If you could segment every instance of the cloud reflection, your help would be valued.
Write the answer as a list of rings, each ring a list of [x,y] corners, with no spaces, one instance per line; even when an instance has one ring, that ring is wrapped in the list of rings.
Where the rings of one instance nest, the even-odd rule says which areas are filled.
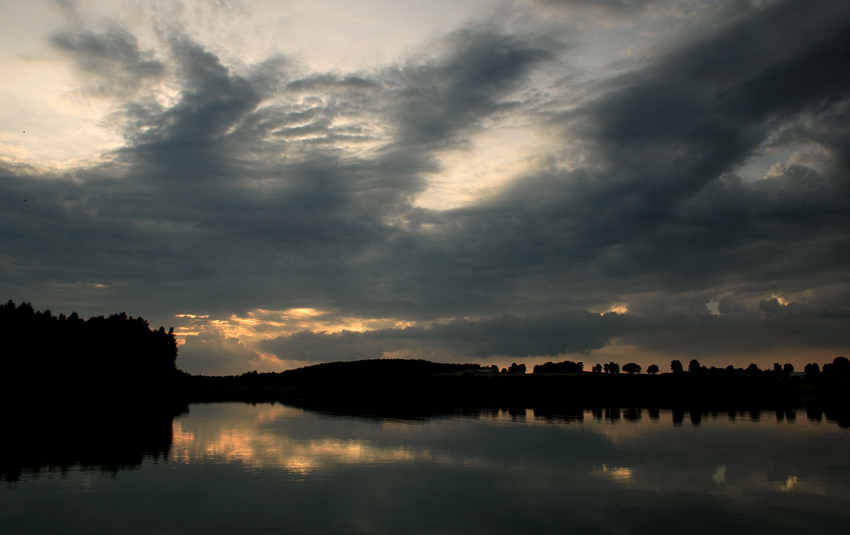
[[[360,440],[325,437],[302,440],[277,433],[267,427],[267,423],[300,415],[302,411],[278,405],[258,406],[252,417],[234,422],[222,422],[221,427],[207,426],[206,422],[199,427],[185,427],[182,421],[174,422],[172,458],[184,464],[223,463],[240,463],[253,469],[270,468],[280,468],[294,474],[306,475],[316,471],[330,469],[338,465],[392,463],[433,458],[427,449],[402,446],[385,447]]]
[[[593,471],[593,474],[600,477],[604,477],[618,483],[631,483],[632,471],[629,467],[609,466],[607,464],[603,464],[601,468]]]
[[[559,478],[590,486],[623,485],[649,493],[673,489],[707,495],[757,498],[764,494],[791,493],[850,497],[850,485],[838,475],[823,470],[823,466],[843,466],[843,459],[836,452],[847,446],[850,435],[836,426],[825,426],[806,420],[732,419],[726,414],[707,414],[697,423],[679,424],[681,416],[671,411],[653,411],[647,419],[635,416],[644,409],[630,408],[619,411],[630,418],[613,418],[615,411],[589,410],[562,418],[539,414],[531,410],[491,410],[472,416],[421,421],[383,420],[331,417],[280,405],[215,404],[193,406],[189,416],[175,420],[172,459],[185,464],[237,464],[251,470],[278,469],[299,477],[326,476],[341,469],[390,467],[394,470],[449,470],[456,473],[498,474],[502,477],[524,481],[532,474],[541,481]],[[789,455],[789,451],[805,451],[809,454]]]

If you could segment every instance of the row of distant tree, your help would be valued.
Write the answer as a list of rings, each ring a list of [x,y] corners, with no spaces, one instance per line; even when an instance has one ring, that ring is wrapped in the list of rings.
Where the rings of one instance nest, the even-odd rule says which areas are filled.
[[[110,386],[117,390],[134,387],[154,387],[179,375],[176,365],[177,343],[172,329],[152,329],[146,320],[123,313],[82,319],[77,313],[53,315],[50,310],[36,311],[28,301],[17,305],[11,300],[0,306],[0,336],[4,346],[0,360],[0,378],[5,387],[32,392],[56,390],[95,390]]]
[[[772,369],[761,370],[754,362],[745,368],[736,368],[731,365],[724,368],[702,366],[697,359],[692,359],[688,364],[687,372],[695,374],[747,374],[752,375],[771,374],[779,376],[790,376],[794,371],[794,366],[788,362],[783,365],[774,362]],[[833,363],[826,363],[821,367],[816,363],[809,363],[804,368],[804,372],[809,376],[821,374],[850,374],[850,360],[841,356],[834,359]],[[543,364],[534,366],[533,373],[581,373],[585,370],[583,362],[574,362],[567,360],[559,363],[547,362]],[[602,374],[620,374],[621,366],[613,361],[605,364],[595,364],[591,369],[591,373]],[[642,371],[642,367],[636,363],[630,362],[622,366],[622,371],[629,374],[638,374]],[[685,369],[681,361],[674,358],[669,365],[672,373],[684,373]],[[659,365],[653,364],[647,367],[646,373],[654,375],[660,372]],[[525,373],[525,364],[512,364],[511,368],[502,373],[517,373],[510,370],[522,367],[521,373]]]

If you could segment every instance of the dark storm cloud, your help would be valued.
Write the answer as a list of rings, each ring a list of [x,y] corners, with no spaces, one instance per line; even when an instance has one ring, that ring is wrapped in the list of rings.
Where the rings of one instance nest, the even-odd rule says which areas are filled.
[[[583,353],[602,348],[615,336],[631,328],[634,320],[626,316],[610,313],[602,315],[585,312],[574,312],[532,317],[505,316],[479,321],[459,320],[434,324],[429,327],[411,327],[360,332],[345,331],[333,334],[304,332],[261,342],[261,348],[283,359],[320,361],[335,358],[344,359],[376,358],[390,351],[410,351],[414,357],[428,352],[442,359],[482,359],[495,355],[514,357],[549,356],[565,353]]]
[[[703,364],[725,366],[731,364],[741,365],[743,358],[768,351],[779,352],[785,355],[793,351],[806,358],[805,352],[815,350],[844,350],[850,342],[850,301],[846,300],[837,308],[824,307],[818,304],[787,303],[782,305],[776,298],[761,301],[755,309],[741,306],[733,301],[720,301],[720,316],[692,311],[688,313],[675,313],[671,310],[657,311],[653,317],[644,317],[642,328],[632,330],[620,336],[622,342],[669,355],[687,355],[706,359]]]
[[[824,168],[835,169],[846,141],[839,126],[847,123],[847,116],[834,117],[846,109],[850,78],[842,66],[850,52],[848,7],[832,3],[782,2],[730,24],[717,33],[658,58],[655,63],[603,84],[600,96],[552,123],[565,125],[566,140],[581,140],[591,165],[564,172],[543,173],[518,180],[498,203],[456,211],[448,216],[467,231],[459,234],[474,253],[484,269],[513,275],[524,265],[521,276],[547,272],[594,292],[613,294],[723,287],[726,279],[800,288],[800,279],[828,281],[848,256],[847,217],[850,212],[846,187],[840,185],[847,177],[798,166],[768,180],[743,181],[734,174],[780,128],[809,123],[831,108],[836,138],[817,142],[835,148],[824,159]]]
[[[763,141],[772,127],[827,99],[846,96],[850,76],[840,66],[846,62],[850,48],[847,7],[835,8],[833,3],[823,3],[821,11],[809,3],[783,2],[776,7],[746,18],[703,40],[690,44],[660,59],[657,64],[623,76],[611,83],[624,86],[580,111],[575,133],[590,137],[598,144],[613,172],[611,178],[618,180],[649,180],[660,185],[664,198],[701,186],[744,161]],[[643,184],[648,192],[659,193],[650,189],[653,184]]]
[[[417,328],[338,334],[301,333],[263,343],[267,350],[289,358],[328,360],[406,350],[481,358],[494,354],[547,356],[600,349],[614,339],[670,352],[698,339],[707,351],[724,352],[733,344],[838,347],[845,343],[847,300],[827,290],[850,284],[849,114],[850,106],[850,8],[843,3],[783,1],[740,10],[735,17],[708,25],[700,35],[588,86],[591,97],[559,112],[562,96],[528,87],[533,76],[556,66],[555,57],[572,53],[556,42],[475,26],[449,35],[426,54],[370,72],[293,74],[282,57],[237,71],[187,36],[174,35],[160,57],[141,49],[133,36],[121,31],[64,33],[51,42],[97,83],[117,72],[104,94],[113,95],[127,142],[104,164],[45,175],[28,168],[0,163],[2,222],[0,270],[8,297],[55,303],[88,303],[92,313],[110,313],[137,303],[135,314],[231,313],[254,309],[325,308],[344,316],[430,321],[441,318],[482,317]],[[427,186],[426,174],[440,171],[440,151],[462,147],[491,119],[511,115],[542,125],[565,146],[567,160],[547,162],[512,181],[500,194],[458,209],[437,211],[413,206]],[[773,168],[765,179],[745,175],[748,162],[767,151],[788,151],[816,145],[810,156]],[[167,81],[180,89],[167,105],[133,80]],[[630,314],[598,316],[585,310],[604,310],[614,303],[627,303]],[[775,311],[767,296],[790,294],[799,302]],[[612,9],[632,9],[648,2],[601,2]],[[713,298],[721,301],[720,316],[710,315],[705,306]]]
[[[555,171],[521,179],[496,202],[451,212],[443,216],[459,228],[454,246],[441,245],[469,277],[453,279],[448,268],[441,283],[453,290],[488,288],[492,305],[511,307],[505,298],[522,287],[531,289],[539,307],[580,306],[581,298],[625,296],[639,312],[642,292],[660,293],[669,313],[634,314],[638,326],[622,337],[659,350],[664,344],[682,351],[729,352],[782,345],[790,347],[842,347],[847,323],[832,316],[765,318],[750,306],[751,317],[712,316],[705,307],[708,297],[729,292],[744,300],[754,293],[801,292],[848,281],[845,267],[850,257],[848,189],[843,169],[849,78],[842,66],[850,56],[848,8],[826,3],[813,10],[810,3],[784,2],[738,20],[714,34],[658,58],[654,64],[605,83],[601,96],[563,118],[568,138],[578,138],[593,152],[593,165],[567,172]],[[777,130],[786,132],[773,144],[816,142],[829,149],[817,168],[794,164],[761,180],[742,179],[734,174]],[[691,293],[691,312],[681,315],[671,313],[673,297],[679,292]],[[542,294],[548,287],[562,302],[546,300]],[[467,310],[483,303],[468,298]],[[688,347],[696,339],[705,342],[700,348]]]
[[[701,358],[707,366],[741,364],[741,359],[765,352],[765,348],[777,348],[785,352],[817,349],[830,350],[850,345],[850,298],[838,303],[822,304],[780,303],[778,299],[761,300],[756,308],[743,307],[732,300],[719,302],[719,314],[711,314],[703,304],[687,299],[667,299],[645,303],[628,314],[579,312],[532,316],[505,316],[479,321],[459,320],[422,327],[412,327],[359,332],[322,333],[302,332],[261,342],[261,350],[275,354],[281,359],[307,361],[348,360],[380,357],[385,354],[443,360],[486,362],[489,357],[498,356],[514,358],[550,358],[563,354],[574,360],[592,360],[588,353],[605,347],[615,339],[620,343],[674,358]]]
[[[292,81],[286,85],[286,90],[308,92],[329,87],[338,88],[353,88],[366,89],[379,87],[379,84],[374,80],[354,75],[341,76],[330,73],[324,73],[311,75],[305,78]]]
[[[255,109],[261,101],[261,96],[245,78],[231,73],[216,56],[191,41],[180,37],[173,39],[171,47],[172,56],[182,88],[179,101],[169,108],[139,117],[147,121],[132,126],[143,126],[145,131],[133,133],[133,145],[125,150],[143,155],[147,151],[155,151],[157,156],[167,156],[168,161],[181,160],[191,160],[192,153],[184,158],[183,151],[202,150],[211,146],[214,141],[225,135],[248,113]]]
[[[420,172],[434,167],[429,147],[486,116],[545,52],[525,45],[517,38],[465,31],[448,39],[445,56],[432,58],[423,65],[408,64],[366,77],[320,74],[289,81],[282,61],[263,72],[235,73],[210,52],[179,34],[170,40],[168,67],[180,89],[175,102],[167,107],[143,94],[118,104],[128,142],[108,164],[76,171],[74,175],[58,173],[51,181],[34,180],[7,166],[5,188],[20,189],[20,198],[30,197],[26,213],[17,205],[9,212],[22,218],[14,223],[22,239],[7,250],[17,263],[45,272],[58,281],[126,282],[123,297],[112,293],[116,300],[165,300],[191,308],[224,302],[223,307],[309,305],[356,301],[362,294],[364,271],[371,284],[382,284],[378,272],[402,267],[370,249],[400,234],[387,220],[410,209],[411,196],[423,188]],[[102,60],[119,58],[126,73],[141,69],[138,58],[150,56],[122,32],[82,33],[54,37],[54,45],[74,52],[77,63],[100,73]],[[328,142],[344,136],[346,140],[383,139],[384,147],[370,161],[346,154]],[[417,113],[439,106],[426,129],[417,127]],[[51,240],[55,245],[34,250],[25,235]],[[278,86],[268,78],[271,71],[285,82],[283,93],[267,92]],[[391,121],[373,119],[389,107],[392,111]],[[379,295],[371,311],[395,296]],[[355,124],[334,126],[339,119],[349,119]],[[45,225],[46,216],[61,224]],[[32,210],[44,206],[45,214]]]
[[[534,0],[535,3],[547,6],[564,9],[585,8],[597,9],[605,11],[618,12],[625,12],[632,13],[643,9],[650,5],[661,3],[661,0]]]
[[[525,79],[531,69],[553,56],[553,43],[533,43],[492,31],[477,31],[469,29],[454,33],[448,39],[449,52],[438,60],[421,64],[410,62],[399,71],[401,90],[397,93],[401,100],[395,109],[396,120],[400,126],[400,144],[446,145],[458,142],[455,136],[459,131],[476,127],[481,120],[512,103],[500,100]]]

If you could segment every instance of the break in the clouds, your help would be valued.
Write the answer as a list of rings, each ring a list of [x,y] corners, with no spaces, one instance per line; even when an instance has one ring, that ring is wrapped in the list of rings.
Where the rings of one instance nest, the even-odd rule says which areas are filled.
[[[0,283],[4,299],[30,300],[36,308],[93,315],[125,310],[182,332],[179,365],[195,373],[230,373],[352,358],[411,357],[500,364],[522,359],[631,360],[644,364],[697,357],[707,365],[822,361],[847,351],[850,310],[850,7],[835,1],[483,1],[436,9],[412,0],[382,10],[378,0],[363,3],[359,18],[332,2],[139,2],[119,8],[109,3],[47,3],[15,8],[2,24],[25,41],[0,40],[4,76],[0,114]]]

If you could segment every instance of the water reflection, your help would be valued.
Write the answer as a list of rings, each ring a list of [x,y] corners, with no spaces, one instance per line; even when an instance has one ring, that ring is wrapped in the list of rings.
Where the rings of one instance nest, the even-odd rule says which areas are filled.
[[[201,404],[173,420],[168,462],[146,462],[115,477],[93,477],[91,472],[70,470],[62,480],[20,480],[0,490],[0,522],[12,533],[112,533],[118,528],[127,533],[506,533],[717,533],[843,533],[850,518],[850,432],[786,409],[758,412],[622,407],[562,410],[492,408],[422,420],[392,420],[323,414],[281,405]]]
[[[114,477],[121,471],[138,469],[144,461],[164,462],[168,459],[172,438],[172,418],[187,408],[183,406],[149,406],[143,407],[123,405],[100,406],[67,404],[47,406],[37,405],[31,410],[18,408],[5,414],[3,421],[3,438],[0,442],[0,482],[13,482],[22,479],[37,479],[45,473],[57,473],[63,476],[75,469],[98,471]]]
[[[338,464],[368,464],[409,461],[418,458],[430,458],[430,452],[421,449],[417,451],[406,446],[384,447],[357,440],[329,437],[298,439],[275,431],[274,422],[286,424],[286,420],[305,416],[303,411],[279,405],[261,405],[255,407],[250,417],[241,417],[231,420],[229,414],[223,418],[221,413],[210,415],[207,410],[210,406],[199,409],[199,419],[177,420],[174,424],[174,436],[171,458],[184,464],[223,463],[236,462],[253,469],[278,468],[299,474],[305,474]],[[184,427],[186,421],[192,425]],[[220,425],[228,421],[230,425]]]
[[[572,470],[584,464],[592,475],[606,474],[617,481],[631,480],[634,472],[693,471],[698,464],[704,480],[724,484],[734,479],[740,486],[747,478],[739,477],[742,471],[750,471],[764,459],[770,459],[770,466],[793,461],[785,448],[820,450],[826,460],[837,458],[824,438],[847,444],[848,433],[832,426],[819,426],[815,420],[801,425],[785,410],[774,420],[764,420],[758,412],[716,412],[631,408],[598,408],[562,413],[534,409],[489,409],[475,413],[420,421],[386,420],[328,416],[281,405],[218,404],[194,406],[190,415],[175,419],[171,459],[184,464],[235,463],[250,469],[275,468],[302,475],[346,465],[429,463],[469,466],[560,466]],[[780,476],[785,489],[799,488],[800,479],[790,473]],[[619,463],[616,458],[639,459],[638,463]],[[811,462],[795,458],[798,465],[809,466]]]
[[[593,474],[598,476],[600,475],[606,477],[612,481],[622,484],[628,483],[631,481],[632,473],[632,469],[625,467],[610,467],[606,464],[603,464],[601,468],[592,472]]]

